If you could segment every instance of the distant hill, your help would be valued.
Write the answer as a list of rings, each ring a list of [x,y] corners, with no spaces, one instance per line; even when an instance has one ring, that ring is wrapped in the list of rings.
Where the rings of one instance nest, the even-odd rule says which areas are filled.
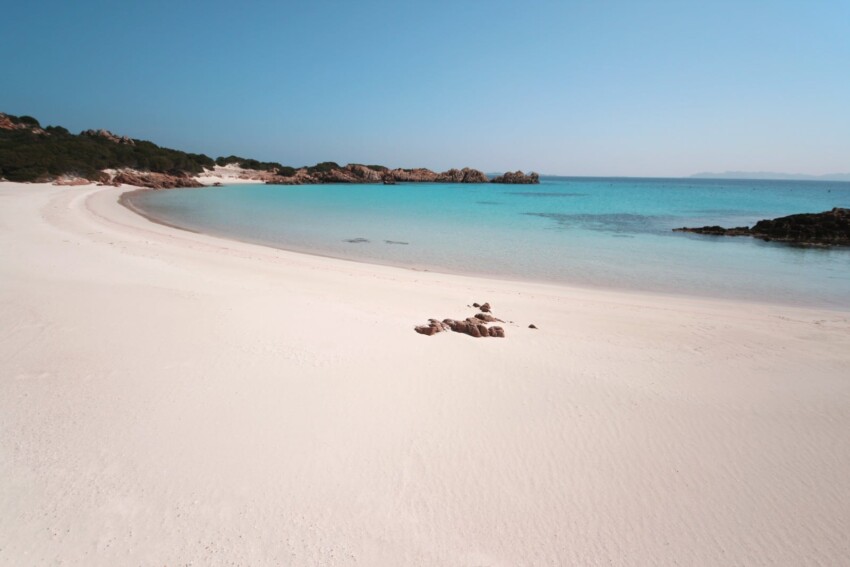
[[[850,173],[840,173],[820,175],[795,174],[772,172],[755,172],[733,171],[728,171],[720,173],[704,172],[692,175],[691,178],[714,179],[732,179],[755,180],[784,180],[817,181],[850,181]]]
[[[539,183],[536,173],[511,172],[491,180],[483,172],[471,168],[453,169],[439,173],[424,168],[406,169],[393,169],[380,165],[350,164],[343,166],[331,161],[298,168],[236,156],[220,157],[214,160],[209,156],[160,147],[152,142],[116,135],[106,130],[87,130],[75,135],[59,125],[42,127],[37,119],[29,116],[14,116],[0,112],[0,179],[18,182],[53,181],[64,184],[76,184],[80,180],[114,184],[124,184],[154,188],[195,187],[202,185],[196,176],[212,170],[238,165],[240,179],[251,179],[272,184],[374,183],[394,184],[399,182],[466,183]]]
[[[76,135],[59,126],[42,127],[36,119],[28,116],[14,116],[0,113],[0,177],[12,181],[44,181],[53,179],[61,175],[73,175],[96,181],[104,179],[102,171],[108,169],[130,168],[154,172],[183,172],[190,175],[202,172],[205,167],[212,168],[216,162],[208,156],[160,147],[151,142],[115,135],[105,130],[88,130]]]

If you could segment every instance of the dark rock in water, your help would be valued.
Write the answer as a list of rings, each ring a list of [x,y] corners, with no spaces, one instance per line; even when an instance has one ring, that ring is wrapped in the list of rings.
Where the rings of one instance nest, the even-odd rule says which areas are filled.
[[[359,238],[348,239],[344,240],[345,242],[352,243],[367,243],[371,242],[367,239],[357,237]]]
[[[767,240],[807,244],[833,245],[850,246],[850,209],[842,208],[834,208],[830,211],[813,214],[797,214],[770,220],[759,221],[751,230],[752,235]]]
[[[750,236],[767,241],[774,241],[802,245],[841,246],[850,246],[850,209],[842,208],[833,208],[832,210],[820,213],[811,213],[797,214],[770,220],[761,220],[752,227],[739,227],[727,229],[719,226],[709,226],[694,228],[684,227],[672,230],[714,236]]]
[[[521,171],[514,172],[507,172],[502,175],[495,178],[490,183],[505,184],[539,184],[539,177],[537,173],[532,172],[526,175]]]
[[[716,225],[694,228],[689,228],[685,227],[674,229],[672,230],[679,232],[689,232],[706,235],[717,236],[751,236],[750,227],[737,227],[727,229]]]
[[[489,328],[489,337],[505,338],[505,333],[503,328],[499,326],[494,326]]]
[[[383,241],[387,244],[402,245],[406,245],[410,244],[408,242],[398,241],[388,240]]]
[[[531,324],[527,327],[530,329],[537,329],[539,328],[535,326],[537,325]]]

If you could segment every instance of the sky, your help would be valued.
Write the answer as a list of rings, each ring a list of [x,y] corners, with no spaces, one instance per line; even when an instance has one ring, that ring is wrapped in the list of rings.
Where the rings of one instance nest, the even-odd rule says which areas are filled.
[[[560,175],[617,176],[683,176],[705,171],[770,171],[821,174],[850,171],[850,0],[576,1],[320,1],[287,2],[30,0],[4,3],[0,51],[0,112],[37,117],[44,125],[62,125],[74,132],[94,127],[213,157],[233,154],[297,166],[325,161],[439,169],[468,166],[490,172],[520,169]]]

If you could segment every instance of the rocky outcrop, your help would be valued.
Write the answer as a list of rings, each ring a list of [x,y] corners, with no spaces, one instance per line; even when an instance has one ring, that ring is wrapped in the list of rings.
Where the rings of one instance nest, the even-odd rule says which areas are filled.
[[[381,172],[366,166],[357,164],[350,164],[346,166],[346,170],[348,171],[358,179],[366,183],[381,183],[384,179],[383,171]]]
[[[145,172],[130,170],[119,170],[115,174],[108,182],[114,185],[118,186],[122,184],[155,189],[183,188],[188,187],[203,187],[203,185],[195,179],[184,172],[180,171],[175,171],[167,173]]]
[[[500,176],[495,177],[490,183],[507,184],[539,184],[539,177],[537,173],[532,172],[527,175],[521,171],[514,172],[507,172]]]
[[[13,130],[18,129],[18,125],[13,122],[9,116],[4,113],[0,113],[0,129],[9,130]]]
[[[820,213],[808,213],[791,215],[770,220],[761,220],[752,227],[724,228],[716,225],[693,228],[683,227],[672,230],[679,232],[686,232],[714,236],[748,236],[765,240],[800,245],[833,246],[850,246],[850,209],[842,208],[833,208],[832,210]]]
[[[452,169],[437,175],[435,181],[442,183],[487,183],[488,179],[484,173],[478,170],[467,168],[463,168],[462,170]]]
[[[118,136],[105,129],[94,130],[94,128],[81,132],[81,135],[91,137],[102,138],[117,144],[122,144],[134,146],[135,145],[135,141],[127,136]]]
[[[406,169],[399,169],[390,170],[388,173],[389,177],[398,182],[435,182],[438,174],[430,170],[424,168]]]
[[[485,183],[489,180],[483,172],[471,168],[457,169],[451,169],[445,172],[439,173],[423,168],[407,169],[380,170],[367,166],[356,164],[349,164],[345,166],[335,167],[322,171],[313,171],[309,168],[301,168],[290,176],[275,175],[265,182],[269,184],[298,185],[303,184],[350,183],[352,184],[375,183],[395,184],[399,182],[414,183],[430,182],[435,183]]]
[[[45,130],[41,128],[39,122],[29,117],[14,117],[1,112],[0,113],[0,129],[5,130],[27,130],[35,134],[46,134]]]

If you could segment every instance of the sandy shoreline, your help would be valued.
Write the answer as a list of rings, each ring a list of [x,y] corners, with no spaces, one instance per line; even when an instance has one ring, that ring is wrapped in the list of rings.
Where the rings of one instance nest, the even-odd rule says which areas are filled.
[[[119,195],[120,204],[151,222],[177,229],[200,234],[206,234],[212,237],[280,250],[302,255],[322,257],[342,261],[421,272],[433,272],[441,275],[466,277],[504,282],[513,286],[541,285],[568,288],[575,292],[624,294],[633,297],[639,296],[654,302],[666,302],[673,298],[682,298],[686,300],[696,300],[719,301],[730,304],[740,303],[744,309],[749,309],[756,305],[775,306],[838,312],[850,315],[850,311],[842,304],[831,305],[813,301],[774,298],[752,298],[724,295],[719,292],[707,292],[701,293],[690,290],[668,291],[657,289],[641,289],[621,286],[608,282],[594,285],[590,283],[509,275],[502,273],[487,273],[471,269],[463,270],[425,264],[414,264],[369,258],[365,259],[306,248],[301,248],[268,240],[256,239],[213,231],[206,227],[194,228],[169,221],[148,212],[133,199],[137,194],[160,190],[145,188],[130,188]],[[258,184],[263,183],[255,180],[240,180],[241,184]],[[183,190],[194,190],[194,188],[183,188]]]
[[[370,265],[267,248],[154,224],[117,203],[123,188],[0,184],[0,544],[0,565],[231,564],[349,565],[738,564],[839,564],[850,552],[844,533],[850,530],[850,315],[844,312],[501,281]],[[507,320],[507,339],[476,339],[451,333],[423,338],[411,329],[431,317],[466,317],[470,302],[487,300]]]

